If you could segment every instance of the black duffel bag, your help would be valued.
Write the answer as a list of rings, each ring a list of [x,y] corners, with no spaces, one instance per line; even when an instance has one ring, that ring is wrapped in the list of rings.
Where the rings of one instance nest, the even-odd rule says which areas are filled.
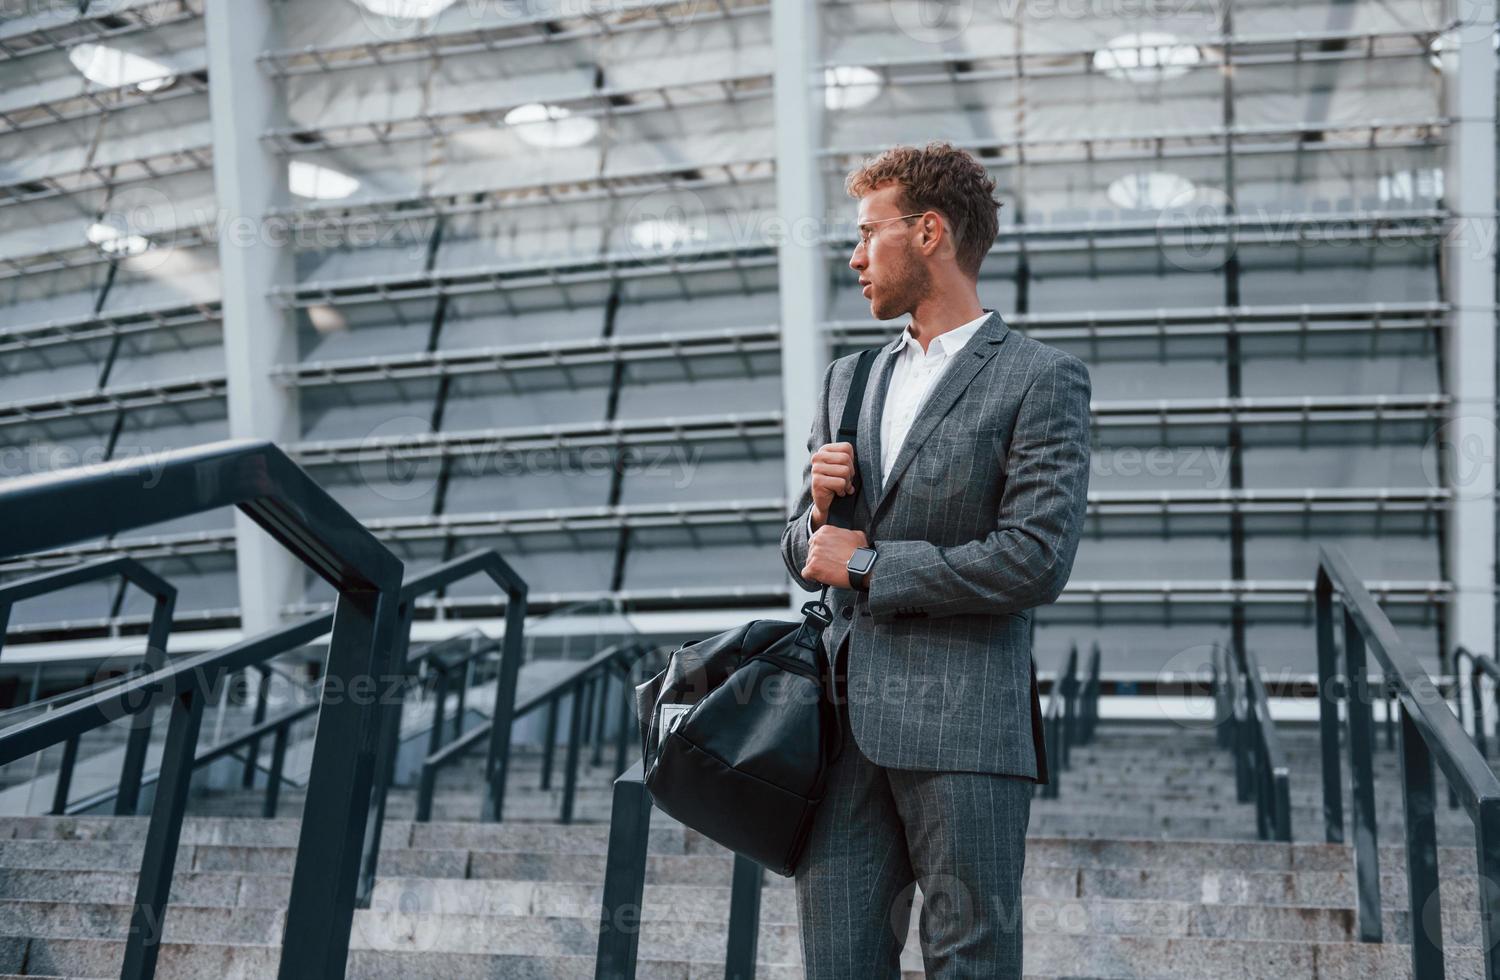
[[[634,690],[643,746],[644,782],[658,808],[690,828],[784,877],[793,875],[811,829],[816,807],[823,797],[826,773],[843,748],[832,670],[821,636],[832,620],[825,588],[821,597],[802,606],[802,622],[758,620],[709,638],[690,642],[673,652],[664,670]],[[840,441],[854,443],[861,401],[875,351],[864,351],[859,358],[839,429]],[[850,528],[856,495],[836,497],[828,521]]]

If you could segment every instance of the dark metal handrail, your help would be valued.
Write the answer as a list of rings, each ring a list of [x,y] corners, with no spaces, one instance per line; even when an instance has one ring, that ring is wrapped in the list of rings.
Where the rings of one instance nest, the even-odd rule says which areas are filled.
[[[0,483],[0,512],[7,519],[0,559],[49,550],[226,506],[237,506],[338,591],[324,676],[348,682],[395,673],[395,629],[402,563],[277,447],[267,442],[232,441]],[[0,764],[10,763],[162,702],[170,706],[160,779],[148,828],[121,972],[123,980],[144,980],[154,975],[201,720],[206,701],[227,674],[261,662],[272,655],[263,636],[214,652],[191,656],[0,732]],[[378,747],[378,714],[357,698],[329,698],[325,684],[283,935],[279,980],[322,980],[345,973],[354,909],[354,894]]]
[[[1060,789],[1060,774],[1068,768],[1071,743],[1076,726],[1075,715],[1077,696],[1077,669],[1078,651],[1075,643],[1070,649],[1063,671],[1054,679],[1043,715],[1043,729],[1046,754],[1050,769],[1048,782],[1041,787],[1040,795],[1044,798],[1058,798]]]
[[[429,733],[427,755],[435,754],[447,742],[462,735],[463,718],[466,712],[473,663],[501,650],[500,642],[474,630],[427,645],[413,654],[409,660],[409,669],[414,670],[420,666],[433,676],[434,715]],[[457,701],[453,718],[451,737],[445,738],[447,698],[453,687],[454,674],[460,674],[457,690]]]
[[[595,980],[635,980],[648,853],[652,800],[644,783],[643,762],[638,760],[614,780],[596,957]],[[734,861],[724,977],[728,980],[754,980],[764,869],[754,861],[736,853]]]
[[[1225,654],[1230,676],[1235,678],[1236,708],[1232,721],[1239,802],[1248,802],[1252,795],[1256,806],[1257,833],[1260,839],[1290,842],[1292,838],[1289,765],[1270,713],[1269,702],[1258,661],[1253,652],[1226,647]]]
[[[629,672],[632,665],[649,651],[649,647],[634,641],[609,647],[537,694],[514,706],[506,723],[510,724],[545,705],[549,711],[549,719],[555,719],[562,698],[572,696],[560,820],[568,824],[572,820],[580,749],[585,738],[584,723],[589,716],[596,686],[602,685],[597,701],[601,720],[606,709],[610,680],[619,676],[625,695],[630,693]],[[425,759],[421,771],[416,816],[418,822],[430,821],[437,778],[440,772],[457,761],[474,745],[488,736],[497,718],[475,727]],[[623,770],[631,711],[621,711],[616,737],[616,773]],[[602,720],[591,738],[597,751],[602,739]],[[548,788],[551,773],[544,767],[542,788]],[[501,713],[497,702],[496,716]]]
[[[17,602],[62,590],[73,586],[118,576],[126,583],[136,586],[152,598],[153,604],[146,639],[146,649],[135,670],[145,672],[159,669],[166,660],[166,648],[171,628],[177,593],[176,587],[131,556],[115,556],[15,581],[0,587],[0,647],[4,642],[12,607]],[[153,710],[140,711],[133,717],[124,755],[114,811],[116,815],[134,815],[138,810],[141,777],[150,738]],[[69,776],[78,750],[77,739],[66,742],[63,762]],[[60,775],[54,799],[54,813],[65,804],[69,781],[62,780]]]
[[[1092,645],[1084,682],[1081,689],[1079,703],[1080,722],[1077,731],[1077,745],[1091,745],[1095,738],[1099,716],[1099,702],[1101,690],[1101,653],[1099,645],[1096,640]]]
[[[1457,683],[1457,688],[1461,688],[1465,680],[1469,682],[1472,725],[1464,725],[1464,703],[1460,690],[1455,689],[1456,710],[1462,727],[1469,731],[1482,757],[1488,757],[1488,737],[1485,731],[1485,717],[1483,707],[1482,677],[1487,675],[1495,686],[1497,737],[1500,737],[1500,666],[1493,657],[1474,653],[1460,645],[1455,652],[1453,660]],[[1466,659],[1470,665],[1467,674],[1462,667]]]
[[[1315,587],[1325,834],[1330,844],[1344,841],[1339,746],[1339,700],[1346,701],[1359,933],[1362,941],[1379,942],[1382,938],[1379,865],[1372,758],[1374,737],[1365,651],[1371,651],[1387,682],[1395,685],[1401,708],[1400,739],[1413,975],[1426,979],[1444,976],[1442,929],[1421,926],[1441,921],[1438,870],[1434,760],[1458,795],[1475,826],[1479,882],[1500,880],[1500,783],[1432,680],[1408,648],[1339,549],[1324,545],[1320,550]],[[1478,889],[1486,978],[1500,980],[1500,896],[1487,887]],[[1341,652],[1335,645],[1334,596],[1342,607],[1344,644]]]
[[[262,815],[268,819],[275,817],[278,809],[280,788],[283,784],[300,785],[284,775],[284,764],[291,728],[298,722],[316,715],[320,704],[312,702],[261,721],[236,736],[196,751],[192,768],[196,771],[227,757],[240,758],[240,751],[258,745],[262,737],[271,736],[273,745]],[[67,806],[65,812],[71,815],[87,813],[113,797],[115,790],[105,789]],[[141,788],[156,784],[160,777],[160,770],[142,776]],[[247,756],[251,765],[256,761],[253,756]]]

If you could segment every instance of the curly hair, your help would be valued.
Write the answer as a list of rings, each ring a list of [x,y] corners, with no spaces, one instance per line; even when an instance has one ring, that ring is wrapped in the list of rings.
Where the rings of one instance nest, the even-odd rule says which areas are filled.
[[[904,213],[935,210],[944,216],[955,239],[958,266],[971,278],[978,280],[980,267],[998,233],[998,211],[1002,203],[992,196],[996,184],[976,157],[946,141],[931,141],[921,148],[899,144],[866,161],[845,177],[845,191],[856,200],[894,181],[902,187],[899,208]]]

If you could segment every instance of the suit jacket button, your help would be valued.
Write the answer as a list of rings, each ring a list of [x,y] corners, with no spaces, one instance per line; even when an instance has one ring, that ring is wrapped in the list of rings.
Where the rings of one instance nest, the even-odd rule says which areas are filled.
[[[842,608],[842,616],[847,620],[852,619],[853,615],[853,609],[849,605]]]

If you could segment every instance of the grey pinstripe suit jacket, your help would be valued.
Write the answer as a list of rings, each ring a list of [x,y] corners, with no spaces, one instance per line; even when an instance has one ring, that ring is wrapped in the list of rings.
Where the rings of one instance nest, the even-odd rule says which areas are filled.
[[[880,415],[893,366],[896,340],[881,350],[874,362],[859,421],[857,459],[861,481],[855,526],[863,529],[880,554],[868,592],[829,590],[834,619],[824,638],[833,653],[848,633],[847,673],[849,718],[857,745],[874,763],[895,768],[999,773],[1047,781],[1029,633],[1034,608],[1052,602],[1068,580],[1085,517],[1089,473],[1091,380],[1080,359],[1011,330],[996,312],[991,315],[949,364],[921,406],[884,487],[880,487]],[[840,416],[857,356],[851,355],[829,364],[808,443],[809,454],[834,439],[829,420]],[[800,577],[808,547],[807,511],[811,508],[810,460],[780,546],[793,578],[810,591],[822,586]]]

